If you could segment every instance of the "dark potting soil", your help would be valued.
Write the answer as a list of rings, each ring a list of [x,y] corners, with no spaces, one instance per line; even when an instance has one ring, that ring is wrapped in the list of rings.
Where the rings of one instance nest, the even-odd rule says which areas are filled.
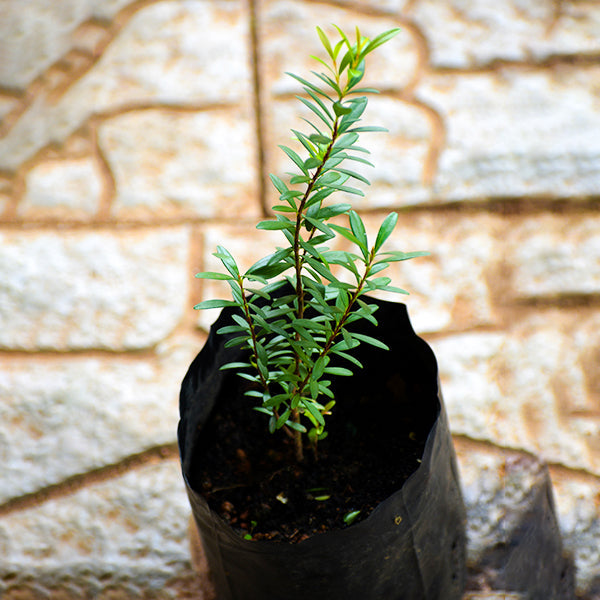
[[[317,456],[307,447],[303,463],[295,459],[293,441],[281,430],[269,435],[266,416],[251,409],[254,399],[243,395],[241,379],[234,376],[226,391],[227,399],[211,417],[203,430],[192,485],[207,498],[209,506],[243,535],[263,539],[298,542],[316,533],[347,527],[344,517],[353,511],[360,511],[354,522],[365,519],[377,505],[399,489],[405,481],[419,466],[427,435],[438,413],[430,394],[426,401],[418,383],[407,384],[399,374],[365,385],[364,378],[355,376],[340,378],[333,384],[337,403],[328,419],[328,437],[319,442]]]

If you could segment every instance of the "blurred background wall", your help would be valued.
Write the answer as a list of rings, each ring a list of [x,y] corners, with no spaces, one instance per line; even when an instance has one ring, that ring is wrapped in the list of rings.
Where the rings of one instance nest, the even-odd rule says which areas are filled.
[[[383,91],[371,101],[364,121],[389,128],[389,134],[364,134],[375,168],[365,172],[373,184],[355,204],[373,230],[390,210],[401,216],[391,244],[402,251],[428,249],[433,255],[394,267],[394,282],[412,292],[406,299],[415,328],[434,346],[466,488],[490,470],[501,473],[503,450],[531,451],[550,464],[565,544],[575,555],[581,597],[600,597],[600,519],[600,2],[594,0],[62,0],[0,0],[0,596],[59,594],[94,598],[124,588],[131,595],[183,595],[191,577],[186,537],[188,508],[180,478],[175,440],[178,386],[214,315],[196,313],[191,306],[219,291],[193,277],[198,270],[213,268],[216,243],[226,246],[247,265],[268,252],[276,239],[253,229],[275,199],[266,175],[289,169],[276,144],[290,143],[289,127],[301,127],[295,84],[283,71],[306,74],[317,65],[307,57],[320,51],[314,26],[333,24],[371,36],[397,25],[402,32],[370,57],[368,83]]]

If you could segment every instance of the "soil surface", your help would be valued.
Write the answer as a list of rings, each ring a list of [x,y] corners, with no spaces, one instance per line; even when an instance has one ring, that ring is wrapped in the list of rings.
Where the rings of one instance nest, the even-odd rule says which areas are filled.
[[[295,459],[293,441],[281,430],[269,435],[266,417],[250,408],[254,399],[234,393],[211,418],[203,431],[203,450],[195,463],[201,466],[194,474],[194,488],[202,493],[211,507],[244,536],[253,538],[298,542],[316,533],[347,527],[343,517],[354,511],[360,511],[354,522],[365,519],[378,504],[399,489],[407,478],[418,468],[431,422],[417,406],[409,407],[406,386],[397,375],[371,387],[379,390],[379,397],[371,391],[366,396],[352,386],[353,377],[338,385],[336,392],[337,404],[328,424],[329,436],[319,443],[317,455],[306,447],[304,461],[300,463]]]

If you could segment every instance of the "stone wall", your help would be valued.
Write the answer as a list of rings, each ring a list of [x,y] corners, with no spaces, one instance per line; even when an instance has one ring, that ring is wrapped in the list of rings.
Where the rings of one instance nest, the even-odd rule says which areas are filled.
[[[392,209],[401,215],[391,245],[402,250],[429,249],[433,255],[394,268],[395,281],[412,292],[406,301],[415,327],[435,348],[469,503],[474,506],[486,497],[485,480],[502,474],[504,453],[516,449],[535,453],[550,464],[563,536],[576,561],[578,593],[584,598],[600,598],[600,3],[594,0],[74,0],[4,0],[0,5],[0,463],[0,589],[2,598],[182,597],[193,589],[186,530],[189,511],[180,477],[175,440],[178,386],[214,315],[194,313],[192,305],[218,291],[192,277],[212,265],[215,244],[224,244],[246,264],[268,252],[273,238],[252,228],[275,198],[266,174],[288,169],[276,144],[289,143],[289,127],[299,126],[295,84],[283,71],[306,73],[315,66],[305,57],[319,51],[315,25],[359,26],[367,36],[398,25],[403,31],[371,59],[369,81],[384,92],[370,101],[370,124],[387,126],[391,133],[363,135],[375,163],[367,196],[356,204],[372,229]]]

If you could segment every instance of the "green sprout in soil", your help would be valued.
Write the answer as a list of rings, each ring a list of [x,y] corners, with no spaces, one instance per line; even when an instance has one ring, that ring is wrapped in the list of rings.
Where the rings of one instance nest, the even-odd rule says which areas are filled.
[[[287,182],[272,173],[270,178],[279,195],[279,202],[272,208],[276,218],[258,223],[257,229],[281,231],[286,243],[242,273],[230,251],[219,245],[214,256],[221,261],[225,271],[197,273],[198,278],[227,281],[232,299],[213,299],[196,304],[195,309],[234,307],[233,324],[220,328],[219,333],[230,335],[225,347],[239,346],[248,351],[247,360],[225,364],[222,369],[233,369],[252,384],[246,394],[259,402],[254,408],[268,417],[269,432],[283,428],[294,440],[297,460],[303,460],[305,439],[316,454],[317,442],[327,436],[326,419],[336,403],[331,386],[331,377],[352,375],[354,369],[363,367],[352,352],[362,343],[385,349],[385,344],[373,337],[353,332],[349,326],[357,320],[365,319],[376,325],[375,308],[363,295],[379,291],[408,293],[391,285],[391,278],[381,275],[391,262],[402,261],[427,254],[423,252],[386,251],[382,248],[396,226],[397,214],[392,212],[383,220],[373,243],[369,242],[363,221],[348,203],[331,203],[331,197],[340,192],[352,195],[365,196],[353,182],[370,183],[363,175],[352,170],[353,163],[372,165],[364,156],[369,152],[357,144],[362,132],[387,131],[380,127],[358,125],[368,104],[366,94],[378,92],[374,89],[357,87],[365,75],[367,55],[399,33],[397,29],[388,30],[372,39],[362,36],[357,27],[354,42],[339,28],[335,27],[340,38],[333,43],[320,28],[316,30],[327,55],[325,59],[314,57],[326,71],[313,73],[314,81],[289,73],[303,88],[305,95],[296,97],[311,113],[308,132],[291,131],[304,150],[303,157],[287,146],[279,146],[296,168]],[[332,250],[326,245],[340,236],[352,243],[354,251]],[[333,357],[344,359],[344,367],[330,364]],[[289,292],[272,294],[288,283]]]

